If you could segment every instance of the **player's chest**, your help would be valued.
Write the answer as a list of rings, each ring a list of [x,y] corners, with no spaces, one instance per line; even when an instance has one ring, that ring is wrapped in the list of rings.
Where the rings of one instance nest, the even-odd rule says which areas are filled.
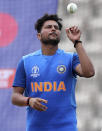
[[[32,80],[42,80],[42,81],[46,79],[47,81],[47,79],[50,80],[64,79],[64,78],[69,76],[70,75],[72,71],[70,70],[72,70],[71,67],[71,62],[70,60],[66,60],[62,58],[58,59],[60,58],[46,57],[42,57],[44,58],[39,58],[31,62],[28,65],[26,69],[26,74],[27,78],[31,79]]]

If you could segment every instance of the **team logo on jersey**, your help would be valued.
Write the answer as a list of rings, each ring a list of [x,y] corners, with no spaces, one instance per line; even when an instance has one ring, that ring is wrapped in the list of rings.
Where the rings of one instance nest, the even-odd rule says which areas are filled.
[[[32,67],[32,73],[31,75],[32,77],[36,77],[40,76],[39,71],[39,67],[36,65]]]
[[[57,72],[61,74],[65,72],[66,70],[66,69],[65,65],[59,65],[57,68]]]

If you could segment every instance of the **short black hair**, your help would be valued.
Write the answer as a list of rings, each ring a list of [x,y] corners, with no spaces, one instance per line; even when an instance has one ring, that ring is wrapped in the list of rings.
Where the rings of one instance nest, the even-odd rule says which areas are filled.
[[[59,15],[55,14],[50,14],[52,15],[45,14],[43,17],[39,18],[35,24],[35,31],[36,29],[38,33],[40,33],[43,25],[46,21],[51,20],[53,20],[57,22],[59,26],[60,31],[62,28],[62,24],[61,23],[62,19],[57,16]]]

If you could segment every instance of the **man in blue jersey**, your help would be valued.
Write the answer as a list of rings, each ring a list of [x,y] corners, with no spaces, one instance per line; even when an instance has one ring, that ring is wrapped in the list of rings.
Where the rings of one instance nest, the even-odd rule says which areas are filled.
[[[77,79],[77,75],[88,78],[94,76],[94,69],[92,64],[83,47],[82,41],[80,39],[81,34],[79,29],[75,26],[66,29],[67,37],[71,40],[74,47],[77,53],[67,53],[60,49],[58,49],[58,44],[60,40],[61,30],[62,27],[61,20],[57,15],[50,15],[46,14],[36,21],[35,28],[38,31],[37,36],[41,43],[41,49],[35,52],[22,57],[18,64],[15,77],[13,84],[13,88],[12,101],[13,104],[19,106],[27,106],[27,124],[26,131],[77,131],[76,107],[75,94],[75,88]]]

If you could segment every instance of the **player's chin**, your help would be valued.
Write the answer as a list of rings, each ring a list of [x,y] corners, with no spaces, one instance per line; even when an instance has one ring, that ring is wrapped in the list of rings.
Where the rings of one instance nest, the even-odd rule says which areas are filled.
[[[60,39],[50,39],[49,43],[53,45],[58,45],[58,44],[60,41]]]

